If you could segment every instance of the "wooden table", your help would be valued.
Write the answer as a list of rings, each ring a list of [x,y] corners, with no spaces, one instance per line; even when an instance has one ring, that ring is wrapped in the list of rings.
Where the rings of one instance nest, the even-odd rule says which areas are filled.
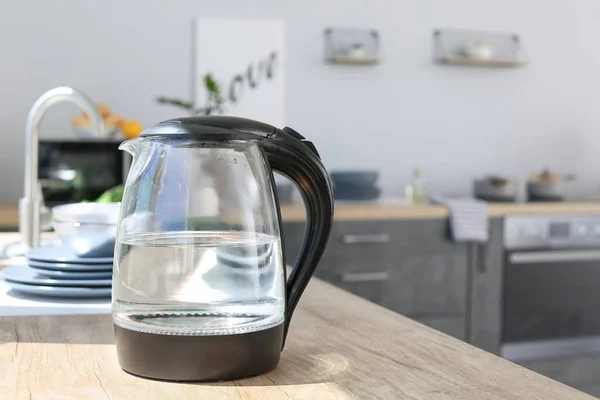
[[[0,399],[223,399],[390,399],[592,399],[592,397],[485,352],[318,280],[313,279],[300,303],[293,320],[289,337],[279,367],[265,375],[237,381],[205,384],[183,384],[154,381],[132,376],[120,370],[113,342],[112,322],[109,315],[80,316],[0,317]]]

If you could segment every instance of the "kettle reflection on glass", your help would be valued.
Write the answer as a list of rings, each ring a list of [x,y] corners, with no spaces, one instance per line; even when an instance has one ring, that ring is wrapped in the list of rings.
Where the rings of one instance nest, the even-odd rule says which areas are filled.
[[[312,143],[290,128],[279,129],[263,123],[242,118],[210,116],[165,121],[148,129],[137,138],[124,142],[120,148],[133,154],[134,160],[127,179],[122,203],[115,254],[112,309],[118,357],[123,369],[137,375],[164,380],[224,380],[256,375],[273,369],[278,363],[293,311],[323,252],[330,232],[333,214],[333,201],[329,178]],[[290,275],[286,277],[281,237],[281,218],[275,190],[273,170],[289,177],[302,192],[307,212],[307,224],[303,246]]]

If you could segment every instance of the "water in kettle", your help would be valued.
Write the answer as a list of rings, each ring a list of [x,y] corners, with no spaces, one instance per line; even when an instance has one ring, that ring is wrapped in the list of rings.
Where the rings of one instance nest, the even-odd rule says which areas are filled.
[[[113,286],[113,314],[115,323],[124,328],[149,333],[183,335],[210,335],[243,333],[270,328],[283,322],[285,302],[285,284],[280,239],[270,235],[233,231],[211,232],[186,231],[136,234],[120,238],[116,254],[117,260]]]

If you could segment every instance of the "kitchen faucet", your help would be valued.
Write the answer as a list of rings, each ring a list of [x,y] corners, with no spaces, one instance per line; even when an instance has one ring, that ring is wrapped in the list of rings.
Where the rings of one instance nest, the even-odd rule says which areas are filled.
[[[93,102],[85,95],[79,91],[68,87],[58,87],[43,94],[34,104],[28,115],[26,126],[24,196],[19,203],[19,228],[25,248],[34,248],[39,247],[40,239],[40,215],[42,200],[42,196],[38,180],[39,132],[41,122],[48,109],[59,102],[72,102],[78,105],[90,118],[92,129],[97,136],[102,136],[104,129],[104,123]]]

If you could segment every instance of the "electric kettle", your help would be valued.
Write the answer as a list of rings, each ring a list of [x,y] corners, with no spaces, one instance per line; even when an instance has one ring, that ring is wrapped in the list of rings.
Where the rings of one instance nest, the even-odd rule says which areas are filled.
[[[274,368],[278,363],[293,312],[322,255],[331,229],[333,214],[333,195],[328,175],[313,144],[291,128],[279,129],[261,122],[235,117],[208,116],[168,120],[146,130],[137,138],[123,142],[120,147],[134,157],[125,185],[117,234],[113,280],[112,310],[119,363],[124,370],[136,375],[157,379],[180,381],[230,380],[264,373]],[[277,171],[294,181],[302,193],[307,213],[307,222],[303,246],[288,277],[286,272],[281,237],[281,219],[272,171]]]

